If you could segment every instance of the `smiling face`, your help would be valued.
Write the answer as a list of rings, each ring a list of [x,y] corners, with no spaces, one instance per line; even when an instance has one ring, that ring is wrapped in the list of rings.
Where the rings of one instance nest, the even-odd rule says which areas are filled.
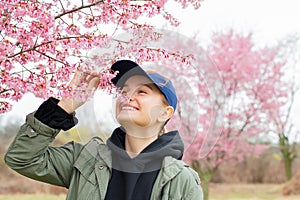
[[[143,127],[158,126],[162,126],[166,120],[170,118],[174,112],[172,107],[167,105],[166,100],[164,96],[151,80],[144,76],[140,75],[136,75],[131,77],[126,81],[122,90],[122,94],[126,97],[127,101],[123,101],[119,98],[116,105],[116,117],[118,121],[121,125],[125,127],[129,125],[133,125]]]

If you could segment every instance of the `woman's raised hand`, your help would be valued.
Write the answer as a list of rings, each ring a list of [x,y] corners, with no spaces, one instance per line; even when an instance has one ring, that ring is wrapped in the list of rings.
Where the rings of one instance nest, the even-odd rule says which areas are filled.
[[[88,99],[88,98],[92,97],[100,82],[100,80],[101,74],[94,72],[93,73],[80,71],[80,67],[76,72],[74,76],[69,85],[72,90],[73,90],[69,96],[64,97],[59,101],[58,105],[62,108],[68,113],[72,113],[79,107],[85,103]]]

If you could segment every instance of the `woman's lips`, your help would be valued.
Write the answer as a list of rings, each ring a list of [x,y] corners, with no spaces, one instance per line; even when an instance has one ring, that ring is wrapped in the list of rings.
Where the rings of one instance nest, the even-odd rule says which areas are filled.
[[[136,107],[131,105],[123,105],[125,106],[121,106],[121,110],[135,111],[140,110]]]

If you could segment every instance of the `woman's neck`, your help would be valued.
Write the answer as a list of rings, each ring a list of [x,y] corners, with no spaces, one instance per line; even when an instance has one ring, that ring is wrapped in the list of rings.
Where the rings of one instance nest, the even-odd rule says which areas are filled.
[[[132,158],[137,156],[138,155],[150,144],[158,138],[159,132],[158,130],[155,131],[152,129],[151,128],[149,132],[149,128],[138,128],[140,129],[130,130],[126,129],[125,144],[125,149],[130,157]]]
[[[150,138],[137,138],[133,136],[129,135],[126,134],[125,141],[125,149],[130,157],[133,158],[137,156],[150,144],[158,138],[158,136]]]

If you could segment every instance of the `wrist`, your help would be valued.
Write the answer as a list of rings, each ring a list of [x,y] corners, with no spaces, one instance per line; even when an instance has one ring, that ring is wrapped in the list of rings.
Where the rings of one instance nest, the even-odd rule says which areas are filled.
[[[71,113],[75,112],[76,107],[75,109],[73,103],[73,101],[71,99],[63,99],[59,101],[57,105],[67,112],[68,114],[72,114]]]

